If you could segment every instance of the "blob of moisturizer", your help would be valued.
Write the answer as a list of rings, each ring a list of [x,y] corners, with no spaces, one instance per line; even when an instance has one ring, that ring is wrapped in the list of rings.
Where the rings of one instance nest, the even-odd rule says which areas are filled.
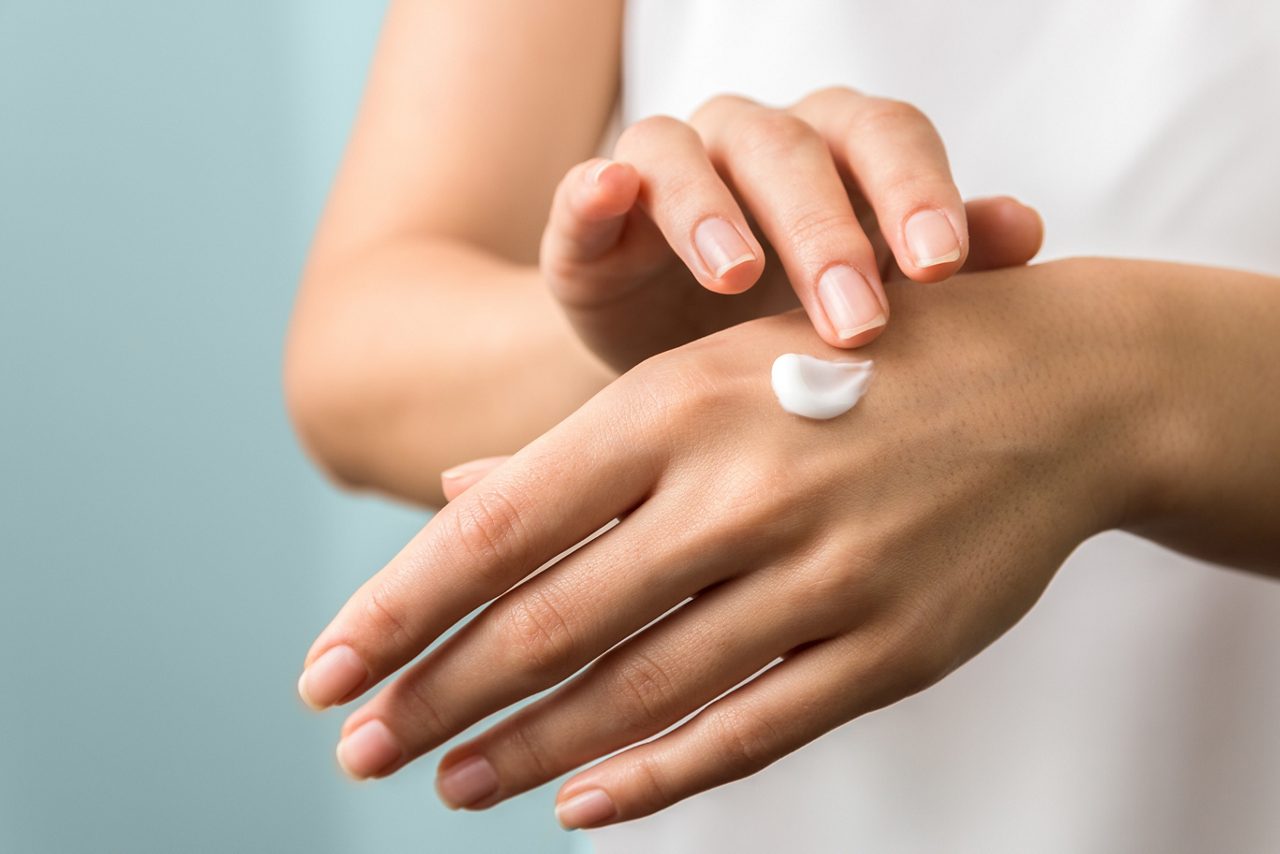
[[[826,420],[845,413],[855,405],[866,391],[872,375],[873,362],[869,360],[851,361],[829,361],[802,354],[787,353],[779,356],[772,365],[771,378],[773,391],[784,411],[811,419]]]

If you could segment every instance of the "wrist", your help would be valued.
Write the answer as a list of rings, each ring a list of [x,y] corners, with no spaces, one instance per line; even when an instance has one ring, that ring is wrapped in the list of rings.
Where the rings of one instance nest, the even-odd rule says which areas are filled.
[[[1067,352],[1058,381],[1076,417],[1063,419],[1065,428],[1072,434],[1067,444],[1082,465],[1093,515],[1092,533],[1115,528],[1138,528],[1164,511],[1185,449],[1194,443],[1199,428],[1190,420],[1178,362],[1189,357],[1179,328],[1188,308],[1171,299],[1166,276],[1158,274],[1151,262],[1096,258],[1078,258],[1053,263],[1063,295],[1070,304],[1055,323],[1068,335]],[[1061,318],[1068,316],[1075,319],[1064,331]]]
[[[1232,331],[1243,308],[1225,298],[1225,283],[1206,281],[1207,277],[1225,272],[1165,262],[1107,259],[1076,260],[1107,317],[1098,331],[1111,340],[1099,346],[1119,428],[1108,466],[1115,476],[1108,481],[1119,500],[1113,526],[1148,534],[1182,523],[1193,500],[1189,492],[1214,481],[1214,469],[1223,462],[1214,458],[1213,449],[1228,440],[1233,422],[1248,416],[1230,405],[1224,382],[1243,359]]]
[[[1280,511],[1280,459],[1276,439],[1280,434],[1280,345],[1280,291],[1274,278],[1232,270],[1150,262],[1141,265],[1141,276],[1153,298],[1147,326],[1157,366],[1151,374],[1152,398],[1144,433],[1149,450],[1145,490],[1139,510],[1125,527],[1187,553],[1239,566],[1274,565],[1276,512]]]

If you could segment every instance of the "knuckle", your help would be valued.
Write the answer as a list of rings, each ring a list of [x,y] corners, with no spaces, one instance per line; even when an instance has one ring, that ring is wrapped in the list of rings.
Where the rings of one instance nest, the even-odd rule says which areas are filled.
[[[669,351],[650,358],[625,375],[623,388],[629,399],[640,395],[648,405],[641,411],[664,424],[672,424],[691,412],[710,411],[715,401],[722,393],[712,370],[704,360],[681,358]]]
[[[640,120],[625,128],[619,136],[615,148],[619,152],[643,150],[662,140],[669,139],[674,136],[693,134],[692,129],[684,122],[669,115],[653,115]]]
[[[576,644],[564,606],[543,584],[529,586],[527,590],[517,591],[502,618],[508,649],[518,658],[520,664],[526,671],[541,676],[554,677],[569,667]]]
[[[836,238],[842,238],[839,242],[847,244],[848,240],[843,237],[857,227],[851,210],[841,210],[837,208],[810,206],[792,213],[787,222],[786,230],[789,240],[796,243],[808,243],[812,242],[827,243],[836,242]]]
[[[742,122],[734,137],[741,152],[746,155],[759,158],[791,157],[797,153],[815,149],[821,142],[816,132],[807,122],[791,114],[773,110],[756,113]]]
[[[746,776],[762,769],[771,763],[776,755],[776,747],[781,741],[781,732],[767,717],[747,707],[730,705],[710,713],[708,722],[712,729],[714,744],[720,755],[723,766],[736,777]]]
[[[794,476],[767,459],[738,460],[724,468],[718,480],[712,499],[716,508],[717,524],[724,522],[726,528],[733,529],[730,536],[737,538],[742,531],[760,530],[759,525],[769,525],[771,519],[786,512],[784,502],[779,500],[779,492]]]
[[[840,615],[850,615],[857,606],[857,581],[844,565],[825,563],[810,560],[802,562],[787,573],[787,583],[781,595],[789,606],[791,612],[808,614],[815,625],[823,624],[832,619],[839,619]]]
[[[449,506],[456,509],[447,518],[452,520],[453,528],[449,541],[450,547],[457,547],[474,562],[476,571],[483,576],[489,573],[507,575],[513,563],[523,565],[527,553],[525,524],[517,502],[496,490],[470,491]]]
[[[368,594],[364,599],[364,614],[374,634],[381,642],[398,649],[409,648],[416,648],[416,638],[398,604],[399,598],[394,588],[385,584],[379,584],[370,588]]]
[[[652,812],[678,802],[681,798],[672,782],[667,779],[663,768],[652,756],[639,756],[629,769],[629,788],[633,790],[632,799],[644,805]]]
[[[425,679],[401,679],[393,683],[390,697],[395,705],[398,699],[406,708],[406,716],[413,721],[412,728],[415,742],[424,750],[429,750],[448,739],[454,732],[456,728],[451,725],[431,687],[431,683]]]
[[[953,184],[937,175],[927,173],[917,164],[912,164],[913,168],[898,169],[885,175],[880,179],[878,190],[880,195],[908,209],[924,204],[938,204],[937,200],[948,200],[957,194]]]
[[[525,727],[515,726],[509,732],[504,740],[507,747],[522,758],[521,764],[527,768],[530,775],[534,780],[541,781],[553,779],[563,770],[547,751],[544,745],[533,736]]]
[[[753,101],[741,95],[729,93],[721,93],[712,96],[701,103],[692,114],[691,121],[695,126],[699,123],[732,110],[755,105]]]
[[[660,195],[667,203],[670,211],[674,214],[678,212],[677,218],[684,217],[695,218],[701,211],[701,206],[706,203],[709,192],[714,192],[714,186],[709,178],[713,177],[699,170],[679,168],[665,170],[661,176],[654,176],[651,186],[655,195]]]
[[[862,97],[862,93],[851,87],[843,85],[833,85],[817,89],[802,98],[798,105],[804,108],[823,109],[846,103],[856,98]]]
[[[852,135],[893,133],[916,130],[921,127],[932,129],[932,124],[926,115],[915,106],[907,102],[890,99],[872,99],[867,106],[854,112],[849,129]]]
[[[950,647],[937,643],[912,619],[881,628],[875,633],[855,635],[856,680],[865,695],[865,703],[873,707],[880,707],[920,692],[937,682],[959,663]]]
[[[650,656],[637,652],[626,657],[618,664],[616,672],[616,683],[626,697],[624,718],[638,730],[650,731],[663,726],[671,722],[671,711],[676,701],[676,686],[669,673]]]

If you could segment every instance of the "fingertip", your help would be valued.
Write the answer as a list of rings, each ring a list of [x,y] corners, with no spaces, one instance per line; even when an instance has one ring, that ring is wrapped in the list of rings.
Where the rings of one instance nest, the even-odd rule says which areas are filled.
[[[584,171],[581,183],[583,191],[578,199],[580,215],[594,219],[605,219],[618,216],[629,210],[637,202],[640,186],[640,177],[635,168],[627,163],[603,158],[596,161],[591,161]]]
[[[763,269],[763,251],[745,224],[735,223],[724,216],[712,214],[699,221],[692,232],[692,247],[703,269],[697,270],[691,263],[691,271],[702,285],[712,292],[731,295],[746,291],[758,280]]]
[[[996,222],[995,226],[1005,235],[1007,243],[1011,246],[1017,247],[1020,260],[1030,260],[1039,250],[1043,242],[1044,234],[1044,221],[1037,209],[1011,196],[1004,195],[985,200],[989,207],[990,215]]]
[[[856,349],[871,343],[880,337],[887,325],[887,319],[883,317],[857,328],[837,330],[832,334],[823,335],[828,343],[840,349]]]
[[[320,711],[348,701],[354,697],[368,680],[369,670],[357,652],[349,644],[340,644],[330,648],[305,667],[297,682],[297,693],[304,703],[313,710]]]
[[[1037,209],[1018,200],[1010,197],[1012,215],[1016,217],[1021,226],[1026,232],[1028,243],[1034,245],[1034,250],[1030,253],[1033,257],[1039,250],[1043,242],[1045,230],[1043,217]]]
[[[447,501],[452,501],[508,459],[507,455],[481,458],[464,463],[445,470],[440,474],[440,482],[442,490]]]
[[[902,223],[900,249],[896,254],[899,267],[908,278],[918,282],[933,282],[940,281],[959,271],[966,260],[968,244],[967,222],[963,212],[958,213],[940,208],[926,208],[913,212]]]
[[[555,811],[557,820],[565,830],[594,827],[610,823],[618,818],[619,812],[616,802],[605,789],[598,787],[582,787],[570,796],[558,795]]]
[[[451,502],[462,494],[479,480],[482,475],[476,474],[467,474],[451,476],[449,472],[444,472],[440,478],[441,489],[447,502]]]
[[[717,271],[718,275],[702,284],[706,289],[718,294],[729,295],[740,294],[752,288],[761,277],[764,266],[763,261],[751,253],[731,261]]]

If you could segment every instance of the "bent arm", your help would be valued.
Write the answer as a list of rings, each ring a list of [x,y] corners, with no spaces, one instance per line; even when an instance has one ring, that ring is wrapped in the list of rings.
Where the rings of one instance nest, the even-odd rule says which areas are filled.
[[[472,457],[511,451],[546,430],[606,383],[611,375],[580,345],[538,278],[535,252],[556,182],[571,165],[591,155],[605,128],[616,96],[621,3],[578,0],[545,4],[400,0],[388,12],[358,119],[308,260],[287,344],[285,380],[290,415],[313,456],[335,479],[349,486],[372,487],[412,501],[439,503],[439,470]]]

